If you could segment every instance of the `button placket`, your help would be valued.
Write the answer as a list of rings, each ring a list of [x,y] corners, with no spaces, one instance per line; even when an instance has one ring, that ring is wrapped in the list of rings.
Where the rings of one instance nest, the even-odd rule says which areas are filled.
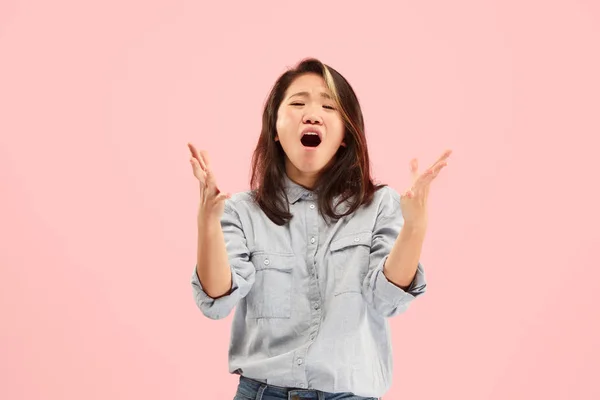
[[[314,205],[315,197],[310,193],[306,195],[308,208],[305,208],[306,212],[306,229],[305,233],[308,246],[307,247],[308,288],[309,314],[310,321],[305,344],[295,355],[293,362],[295,373],[294,375],[298,381],[296,386],[300,388],[305,388],[309,387],[306,381],[306,371],[309,366],[307,359],[309,349],[316,337],[321,319],[321,312],[320,308],[321,296],[318,282],[317,265],[316,257],[319,244],[319,217],[315,203]]]
[[[306,381],[306,366],[305,362],[307,347],[306,347],[296,352],[294,360],[294,367],[297,371],[293,374],[299,381],[297,385],[299,387],[304,388],[307,385],[299,380]],[[304,384],[305,386],[299,386]]]

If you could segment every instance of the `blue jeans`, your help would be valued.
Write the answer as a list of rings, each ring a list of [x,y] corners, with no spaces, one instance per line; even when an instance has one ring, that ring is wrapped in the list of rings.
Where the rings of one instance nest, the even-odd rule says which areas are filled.
[[[356,396],[351,393],[331,393],[314,390],[291,388],[285,388],[264,383],[259,382],[240,375],[240,380],[234,400],[377,400],[377,398]]]

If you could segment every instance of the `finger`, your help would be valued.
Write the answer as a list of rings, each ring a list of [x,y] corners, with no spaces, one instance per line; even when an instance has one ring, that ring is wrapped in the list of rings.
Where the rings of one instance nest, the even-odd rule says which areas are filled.
[[[211,169],[205,169],[206,177],[206,182],[207,186],[211,191],[213,190],[217,193],[219,193],[216,182],[216,179]]]
[[[411,177],[413,184],[418,178],[418,160],[415,158],[411,160],[409,165],[411,173]]]
[[[211,167],[211,164],[209,156],[207,151],[205,150],[201,150],[200,153],[200,157],[204,163],[205,167],[208,169],[212,168]]]
[[[194,145],[190,142],[187,143],[188,148],[194,157],[195,156],[197,155],[197,151]]]
[[[204,185],[206,184],[206,180],[207,176],[206,171],[203,170],[200,165],[197,159],[193,158],[190,158],[190,163],[191,163],[194,175],[198,178],[200,182]]]
[[[202,150],[198,151],[193,144],[189,143],[188,142],[188,146],[191,152],[192,156],[198,160],[201,167],[204,169],[210,168],[210,159],[206,150]]]
[[[446,159],[452,154],[452,150],[448,149],[438,158],[438,160],[432,164],[430,168],[433,168],[440,163],[445,162]]]
[[[198,150],[190,143],[188,143],[188,148],[189,148],[193,158],[195,158],[198,162],[199,167],[203,170],[207,170],[207,166],[204,158],[203,157],[202,151],[198,152]]]
[[[426,196],[428,192],[431,182],[436,178],[439,173],[447,164],[445,161],[437,166],[433,169],[429,169],[422,174],[413,186],[417,192]]]
[[[217,201],[225,201],[227,199],[231,198],[231,194],[227,193],[219,193],[216,198]]]
[[[412,189],[415,194],[416,195],[420,195],[423,190],[428,186],[431,181],[434,174],[434,172],[432,169],[428,169],[416,179],[412,186]]]
[[[448,164],[444,161],[442,161],[427,169],[423,175],[425,179],[428,179],[435,176],[438,172]]]
[[[188,143],[188,147],[191,153],[192,157],[199,159],[199,153],[195,147],[192,143]]]
[[[414,182],[412,186],[413,189],[417,190],[425,184],[426,184],[431,174],[431,170],[429,168],[428,170],[418,176],[418,177]]]
[[[197,159],[193,157],[192,156],[189,160],[192,167],[193,172],[196,173],[199,171],[203,172],[202,171],[202,168],[201,170],[200,165]]]
[[[447,166],[447,163],[445,162],[443,162],[439,165],[438,165],[431,175],[431,180],[435,179],[442,170],[443,168]]]
[[[409,199],[415,196],[411,189],[409,189],[402,193],[401,198],[404,199]]]
[[[202,153],[201,152],[197,158],[199,164],[204,171],[208,171],[208,167],[203,156],[202,157]]]
[[[433,168],[430,174],[430,180],[431,180],[435,179],[442,169],[447,166],[447,162],[445,161],[441,161]]]
[[[420,193],[427,189],[431,183],[433,179],[433,174],[426,174],[428,175],[423,175],[413,187],[416,191]]]

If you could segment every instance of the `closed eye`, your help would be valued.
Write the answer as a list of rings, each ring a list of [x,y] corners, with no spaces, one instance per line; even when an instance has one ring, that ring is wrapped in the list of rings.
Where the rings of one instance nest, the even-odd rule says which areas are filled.
[[[295,106],[303,106],[306,104],[298,102],[293,102],[295,103],[290,103],[290,105]],[[337,109],[333,106],[325,105],[322,107],[331,110],[335,110]]]
[[[293,102],[295,103],[290,103],[291,106],[302,106],[305,104],[303,103]],[[325,108],[329,110],[334,110],[334,112],[336,108],[333,106],[328,106],[326,105],[322,107]]]

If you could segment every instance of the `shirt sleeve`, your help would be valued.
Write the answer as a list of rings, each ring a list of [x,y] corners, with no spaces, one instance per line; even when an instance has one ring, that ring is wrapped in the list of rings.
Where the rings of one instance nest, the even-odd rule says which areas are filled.
[[[235,209],[234,205],[231,199],[227,199],[225,205],[224,213],[221,219],[221,226],[225,241],[232,277],[232,286],[230,290],[226,295],[216,298],[209,297],[204,290],[200,281],[195,266],[191,281],[192,289],[196,304],[205,316],[211,319],[222,319],[229,315],[238,302],[249,293],[255,279],[255,269],[249,258],[249,252],[246,244],[246,240],[239,215]]]
[[[386,317],[392,317],[404,312],[412,301],[426,291],[426,281],[423,267],[419,261],[414,279],[405,291],[387,279],[383,272],[383,267],[403,226],[404,222],[400,207],[400,195],[394,190],[386,186],[385,189],[389,194],[384,194],[378,217],[373,230],[371,250],[369,264],[369,270],[363,282],[363,292],[366,300],[377,312]]]

